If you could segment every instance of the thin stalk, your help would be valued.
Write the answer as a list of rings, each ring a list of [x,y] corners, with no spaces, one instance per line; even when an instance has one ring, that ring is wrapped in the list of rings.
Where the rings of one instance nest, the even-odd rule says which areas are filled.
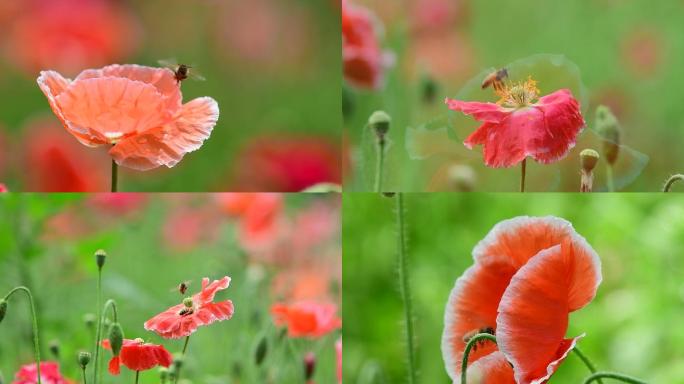
[[[83,384],[87,384],[86,373],[86,368],[84,367],[83,366],[82,371]]]
[[[185,356],[187,349],[190,337],[191,336],[187,336],[185,340],[181,355],[183,357]],[[181,368],[179,366],[176,371],[176,373],[174,377],[174,383],[177,383],[179,379],[180,376],[180,372]]]
[[[380,138],[377,143],[377,158],[376,163],[375,182],[375,186],[374,191],[378,193],[382,192],[383,185],[384,171],[385,150],[385,146],[386,142],[384,138]]]
[[[672,186],[678,181],[684,181],[684,175],[680,174],[678,174],[670,177],[667,181],[663,189],[663,192],[670,192]]]
[[[606,171],[607,183],[609,193],[610,192],[615,192],[614,178],[613,173],[613,169],[612,165],[608,164]]]
[[[488,340],[496,343],[496,337],[488,333],[479,333],[474,336],[470,339],[466,345],[463,355],[461,369],[461,384],[466,384],[467,378],[467,366],[468,362],[469,354],[472,348],[479,342],[484,340]]]
[[[135,384],[138,384],[139,380],[139,377],[140,371],[136,371],[135,382]]]
[[[595,374],[597,371],[594,365],[588,357],[576,346],[573,349],[573,351],[583,362],[587,367],[592,374]],[[602,381],[599,379],[597,379],[598,383],[602,384]]]
[[[589,384],[593,381],[598,380],[601,378],[606,378],[613,379],[628,383],[635,384],[646,384],[646,382],[636,378],[629,376],[617,373],[611,372],[599,372],[594,374],[593,374],[587,378],[584,382],[584,384]]]
[[[521,171],[520,188],[520,192],[525,192],[526,171],[526,163],[527,159],[526,158],[522,160],[521,167]]]
[[[94,358],[94,362],[93,383],[97,384],[99,377],[100,366],[99,361],[100,349],[100,345],[102,333],[103,319],[102,317],[103,313],[102,304],[101,306],[102,298],[102,291],[101,287],[102,281],[102,268],[98,268],[97,295],[97,328],[95,342]]]
[[[40,346],[38,329],[38,325],[35,308],[33,296],[28,288],[23,286],[13,288],[4,298],[7,302],[9,299],[15,292],[22,291],[26,294],[29,300],[31,312],[33,332],[34,350],[35,348],[34,355],[36,362],[36,368],[37,372],[38,384],[42,384],[40,367],[41,363],[40,350]]]
[[[103,311],[103,316],[106,316],[107,312],[108,309],[111,308],[113,313],[114,322],[118,322],[118,318],[117,311],[116,302],[112,299],[110,299],[105,303]]]
[[[397,193],[396,198],[396,216],[398,235],[398,263],[399,273],[400,293],[404,307],[405,332],[406,336],[408,369],[409,377],[409,384],[416,383],[416,375],[414,349],[414,335],[409,276],[407,262],[407,254],[405,236],[404,201],[402,193]]]
[[[118,166],[116,162],[112,159],[111,172],[111,192],[117,192],[118,186]]]

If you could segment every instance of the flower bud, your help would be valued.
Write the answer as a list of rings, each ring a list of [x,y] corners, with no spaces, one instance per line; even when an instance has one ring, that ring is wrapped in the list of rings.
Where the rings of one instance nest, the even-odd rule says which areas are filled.
[[[99,269],[102,269],[103,265],[104,266],[107,255],[105,251],[101,249],[95,252],[96,263]]]
[[[78,355],[78,362],[81,368],[84,370],[89,363],[91,359],[91,354],[88,352],[80,352]]]
[[[455,164],[448,168],[448,178],[450,189],[459,192],[470,192],[474,190],[476,182],[476,175],[473,169],[467,165]]]
[[[49,342],[49,349],[52,354],[55,358],[55,359],[59,359],[60,355],[60,348],[59,341],[55,339],[54,339]]]
[[[263,335],[257,345],[255,352],[255,365],[260,366],[265,358],[267,354],[268,350],[268,346],[267,339],[265,335]]]
[[[6,314],[8,306],[8,304],[7,300],[3,299],[0,299],[0,321],[1,323]]]
[[[164,367],[160,367],[158,371],[159,373],[160,379],[162,384],[166,383],[169,377],[169,369]]]
[[[580,152],[580,156],[581,162],[581,166],[584,171],[589,172],[593,171],[598,162],[600,157],[597,151],[590,149],[586,149]]]
[[[96,317],[95,315],[91,313],[88,313],[83,316],[84,325],[85,324],[87,328],[92,329],[94,329],[96,321]]]
[[[173,365],[176,369],[176,370],[181,368],[183,366],[184,362],[184,357],[182,354],[178,353],[175,353],[173,357]]]
[[[389,131],[391,120],[390,116],[384,111],[376,111],[369,117],[368,124],[375,134],[380,144],[384,144],[386,135]]]
[[[603,140],[603,150],[606,160],[611,166],[614,165],[617,160],[619,153],[619,148],[621,136],[621,131],[618,120],[609,108],[605,106],[599,106],[596,110],[596,115],[595,124],[597,132]]]
[[[118,356],[121,350],[123,343],[124,336],[122,328],[118,322],[115,322],[110,325],[109,330],[109,339],[112,350],[114,356]]]
[[[304,359],[304,363],[305,375],[306,380],[311,380],[313,377],[315,370],[316,360],[315,356],[312,352],[308,352],[305,357]]]

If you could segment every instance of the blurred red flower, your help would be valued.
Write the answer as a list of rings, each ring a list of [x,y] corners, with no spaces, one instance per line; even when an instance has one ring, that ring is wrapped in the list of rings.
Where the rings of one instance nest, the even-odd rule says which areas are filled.
[[[61,375],[58,362],[40,362],[41,378],[42,384],[69,384],[72,382]],[[15,376],[15,378],[12,384],[38,384],[37,367],[35,363],[22,366]]]
[[[206,245],[217,239],[219,227],[217,221],[220,218],[212,212],[196,207],[179,207],[169,214],[165,219],[162,231],[165,246],[171,250],[177,252],[182,252],[191,250],[200,245]]]
[[[159,365],[165,367],[169,367],[173,360],[172,355],[167,351],[163,345],[145,343],[142,339],[138,338],[133,340],[124,338],[122,347],[119,355],[112,358],[109,363],[109,372],[113,375],[120,375],[120,365],[122,364],[132,371],[145,371]],[[104,349],[111,349],[111,345],[108,339],[106,339],[101,342]]]
[[[202,290],[190,298],[186,298],[183,303],[172,307],[148,320],[143,324],[146,330],[153,331],[165,338],[180,338],[188,336],[195,332],[198,327],[211,324],[216,321],[229,320],[232,316],[235,309],[231,300],[215,303],[213,302],[216,292],[228,288],[231,278],[226,276],[219,280],[215,280],[210,283],[208,278],[202,279]]]
[[[445,99],[450,110],[459,111],[484,123],[464,141],[465,146],[471,149],[476,145],[484,145],[484,159],[486,166],[496,168],[514,166],[530,156],[539,162],[546,164],[557,161],[564,157],[575,144],[577,136],[585,125],[580,109],[579,103],[568,89],[563,89],[538,99],[539,91],[536,86],[536,82],[530,79],[527,82],[503,86],[501,90],[496,91],[502,99],[496,103],[467,102],[451,99]]]
[[[415,33],[443,33],[450,29],[454,29],[459,21],[465,16],[467,9],[466,1],[462,0],[411,0],[410,11],[411,22]]]
[[[129,55],[134,51],[140,39],[139,26],[130,13],[119,2],[103,0],[22,0],[21,11],[15,19],[10,22],[7,32],[8,46],[6,50],[11,61],[28,73],[34,74],[45,67],[72,74],[83,68],[103,65],[110,62],[117,62]]]
[[[360,88],[375,89],[381,87],[382,81],[385,57],[381,49],[376,28],[378,22],[368,9],[352,4],[347,0],[342,0],[342,54],[344,78],[351,84]]]
[[[240,222],[239,231],[239,239],[242,246],[246,249],[251,251],[269,248],[278,240],[281,227],[280,228],[279,216],[283,209],[282,195],[275,193],[222,193],[216,195],[217,201],[222,210],[231,216],[239,218]]]
[[[292,135],[294,136],[275,135],[257,137],[247,144],[238,156],[234,170],[235,188],[240,190],[255,191],[268,191],[297,192],[320,183],[341,184],[341,150],[339,144],[319,137]]]
[[[10,192],[9,191],[5,184],[4,183],[0,183],[0,193],[6,192]]]
[[[25,190],[39,192],[92,192],[106,190],[108,186],[107,156],[103,153],[99,153],[87,150],[65,135],[62,128],[53,120],[40,119],[28,124],[24,129],[25,133],[23,140],[24,162]]]
[[[337,309],[337,305],[330,303],[302,302],[298,302],[293,304],[276,303],[271,308],[271,312],[273,316],[274,322],[277,326],[286,326],[288,330],[288,336],[295,338],[299,337],[318,338],[338,329],[342,326],[342,320],[336,315]]]
[[[102,212],[118,215],[122,215],[139,210],[146,201],[146,195],[143,193],[132,193],[118,192],[116,193],[99,193],[89,195],[88,200],[89,204]]]

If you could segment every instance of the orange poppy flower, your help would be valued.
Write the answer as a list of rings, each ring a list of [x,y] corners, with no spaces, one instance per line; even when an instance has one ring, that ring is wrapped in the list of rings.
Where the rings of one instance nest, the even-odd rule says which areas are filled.
[[[473,250],[474,264],[457,280],[447,303],[445,315],[445,326],[442,339],[442,350],[447,372],[455,383],[460,380],[460,370],[464,349],[470,337],[477,333],[490,333],[496,336],[497,344],[485,340],[470,351],[468,377],[477,378],[485,383],[544,383],[550,378],[581,336],[570,339],[564,339],[570,313],[583,307],[592,300],[601,281],[600,260],[586,240],[576,233],[569,222],[555,217],[534,218],[520,217],[500,222]]]
[[[337,305],[329,303],[322,304],[311,302],[300,302],[290,305],[279,303],[272,305],[271,312],[274,317],[274,321],[277,326],[285,325],[288,329],[288,333],[289,337],[299,337],[318,338],[341,327],[342,321],[336,315],[337,309]]]
[[[208,138],[218,119],[219,111],[217,102],[209,97],[200,97],[183,105],[180,88],[173,71],[165,68],[157,68],[134,65],[112,65],[99,69],[84,70],[75,80],[66,79],[54,71],[42,71],[37,81],[55,114],[60,119],[67,131],[83,144],[90,147],[113,145],[109,152],[118,165],[138,170],[148,170],[164,165],[172,168],[189,152],[199,149],[204,140]]]

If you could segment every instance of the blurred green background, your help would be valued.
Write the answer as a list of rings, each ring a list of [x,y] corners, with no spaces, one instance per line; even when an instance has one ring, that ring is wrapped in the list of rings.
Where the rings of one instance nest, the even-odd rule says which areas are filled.
[[[684,64],[684,39],[680,33],[684,3],[676,0],[652,1],[641,0],[627,1],[599,0],[594,1],[496,0],[486,1],[464,0],[407,0],[392,2],[377,0],[353,0],[374,12],[383,25],[382,47],[395,55],[395,63],[386,71],[384,87],[377,91],[358,90],[348,85],[344,92],[350,112],[345,116],[344,128],[354,163],[345,177],[345,185],[349,190],[369,191],[372,187],[374,163],[372,138],[363,138],[368,115],[381,108],[392,116],[391,141],[386,172],[388,189],[410,191],[447,190],[453,188],[445,178],[449,165],[464,165],[473,169],[476,177],[474,188],[480,191],[516,191],[520,169],[496,170],[484,167],[480,146],[471,152],[462,145],[463,140],[477,125],[450,127],[451,140],[442,154],[423,161],[410,159],[406,147],[406,129],[421,127],[440,128],[448,125],[431,123],[448,115],[443,99],[462,94],[467,82],[485,71],[537,54],[560,54],[579,67],[581,79],[588,92],[582,109],[589,128],[593,129],[595,108],[601,104],[610,105],[620,121],[623,131],[621,143],[651,158],[643,171],[642,160],[635,161],[627,148],[622,160],[637,163],[618,171],[618,177],[638,176],[635,181],[620,189],[631,191],[657,191],[671,174],[684,172],[684,152],[678,148],[684,141],[684,121],[679,102],[684,82],[679,70]],[[528,164],[528,191],[579,191],[579,152],[586,147],[601,149],[590,130],[585,130],[575,147],[566,158],[552,165]],[[428,78],[437,84],[430,101],[424,98]],[[601,173],[594,182],[598,190],[604,188],[606,183]],[[544,94],[554,90],[543,88],[550,82],[542,78],[539,85]],[[482,100],[491,98],[490,93],[479,91]],[[602,173],[606,165],[599,164]]]
[[[322,383],[336,383],[336,356],[333,344],[341,334],[338,330],[316,340],[293,339],[293,345],[288,347],[287,337],[273,325],[269,307],[277,301],[286,300],[282,288],[290,289],[283,277],[296,273],[305,265],[317,265],[319,275],[325,275],[322,265],[338,272],[341,268],[338,226],[326,238],[320,231],[304,233],[309,239],[309,252],[295,252],[288,240],[280,247],[287,250],[278,255],[268,252],[272,260],[260,259],[240,245],[236,221],[222,216],[211,194],[136,195],[136,208],[115,203],[116,210],[95,202],[105,195],[59,194],[0,194],[0,295],[18,285],[29,285],[37,302],[43,361],[55,360],[47,348],[51,340],[59,340],[62,374],[80,382],[80,371],[75,358],[80,350],[92,351],[94,336],[83,320],[85,313],[95,313],[97,270],[93,254],[98,249],[105,249],[108,255],[103,272],[103,298],[114,299],[126,338],[140,337],[151,343],[162,344],[173,354],[181,351],[184,339],[166,340],[143,328],[143,322],[183,300],[176,288],[181,281],[191,281],[187,296],[200,291],[202,278],[218,279],[228,274],[232,279],[230,287],[217,295],[216,300],[232,300],[236,309],[232,319],[201,327],[191,336],[181,379],[185,383],[304,382],[303,354],[313,350],[316,355],[315,381]],[[11,297],[7,314],[0,326],[0,372],[9,383],[21,365],[33,362],[31,325],[26,297],[20,292]],[[308,212],[311,207],[325,208],[325,212],[336,215],[339,200],[336,196],[295,194],[286,196],[280,219],[288,221]],[[317,294],[320,298],[339,295],[341,279],[334,277]],[[268,341],[267,357],[259,368],[254,363],[256,346],[264,335]],[[116,378],[104,372],[105,383],[133,382],[134,373],[122,367],[122,375]],[[140,383],[159,383],[157,369],[141,373]],[[106,363],[112,356],[106,350],[103,355]]]
[[[471,250],[497,222],[521,215],[539,216],[553,215],[567,219],[598,253],[602,262],[603,281],[593,302],[571,315],[568,335],[587,334],[578,344],[600,369],[630,374],[653,383],[677,383],[684,378],[684,330],[680,325],[684,320],[684,262],[681,257],[684,252],[684,198],[677,196],[638,194],[616,195],[534,194],[524,197],[508,194],[406,194],[405,198],[410,280],[413,300],[417,346],[417,364],[420,383],[449,383],[440,349],[445,304],[455,281],[472,263]],[[352,383],[400,383],[406,379],[403,316],[398,288],[394,199],[372,194],[346,194],[344,198],[343,228],[345,307],[345,379]],[[551,383],[577,383],[587,376],[587,369],[576,356],[569,356],[552,379]]]
[[[198,151],[189,154],[173,169],[160,169],[143,173],[124,169],[120,178],[122,191],[215,191],[234,190],[285,191],[300,190],[311,184],[323,181],[341,183],[340,147],[341,129],[339,84],[341,76],[339,8],[328,2],[304,0],[262,0],[246,2],[239,0],[153,0],[149,1],[81,0],[29,0],[16,2],[3,0],[0,6],[0,119],[0,181],[13,191],[71,191],[79,185],[56,185],[31,179],[31,175],[62,173],[87,179],[90,190],[109,191],[109,158],[105,150],[66,145],[77,141],[61,127],[36,83],[39,69],[56,69],[71,79],[84,69],[115,63],[132,63],[160,67],[159,60],[173,59],[194,66],[207,81],[186,80],[182,87],[185,102],[197,97],[210,96],[217,100],[220,108],[220,118],[211,136]],[[45,130],[55,133],[61,140],[53,139],[36,153],[27,149],[46,136]],[[52,4],[61,4],[66,13],[46,10]],[[304,166],[282,160],[293,156]],[[33,32],[27,35],[23,29],[27,24]]]

